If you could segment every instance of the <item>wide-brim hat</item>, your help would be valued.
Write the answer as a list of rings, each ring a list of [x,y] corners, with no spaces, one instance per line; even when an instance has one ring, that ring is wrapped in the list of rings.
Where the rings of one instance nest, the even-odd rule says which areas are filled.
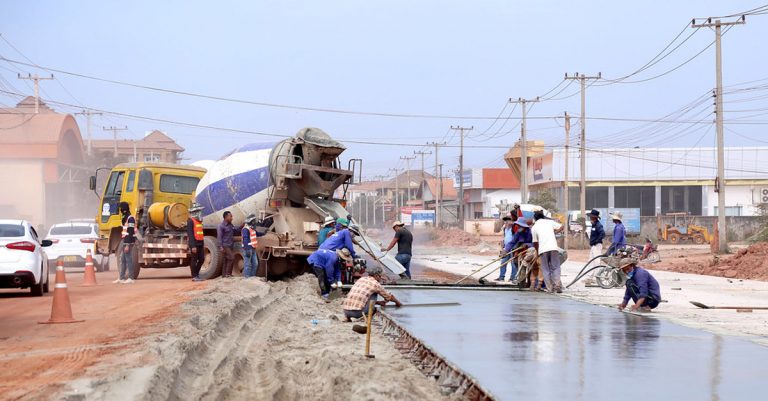
[[[332,216],[328,216],[324,218],[323,224],[324,226],[330,224],[334,223],[335,221],[335,220]]]
[[[525,217],[521,217],[517,219],[514,224],[519,226],[521,227],[528,228],[529,226],[526,221],[526,219]]]
[[[406,225],[404,223],[398,220],[399,221],[395,221],[392,225],[393,228],[402,226]]]
[[[619,220],[621,221],[623,217],[622,213],[617,211],[618,212],[615,212],[610,215],[611,219],[615,220]]]
[[[508,221],[513,219],[509,216],[505,216],[501,218],[503,219],[501,220]]]
[[[352,262],[352,257],[350,251],[346,248],[342,248],[336,251],[337,256],[345,261],[350,262]]]
[[[594,216],[598,218],[600,218],[600,213],[597,209],[593,209],[587,214],[590,216]]]
[[[633,257],[626,257],[619,260],[619,268],[623,268],[627,266],[632,265],[637,263],[637,259]]]

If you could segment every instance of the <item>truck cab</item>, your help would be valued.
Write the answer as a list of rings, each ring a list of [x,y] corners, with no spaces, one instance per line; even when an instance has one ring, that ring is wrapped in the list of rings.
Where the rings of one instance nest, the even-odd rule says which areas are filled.
[[[117,249],[121,239],[122,227],[121,217],[118,207],[121,202],[128,202],[130,209],[137,222],[137,231],[143,235],[153,223],[149,216],[155,205],[183,205],[187,208],[191,205],[197,185],[206,170],[198,167],[163,163],[125,163],[115,166],[109,173],[101,198],[99,213],[96,217],[99,230],[99,238],[96,244],[96,252],[105,256]],[[90,182],[91,189],[96,191],[96,176],[92,176]],[[157,227],[153,228],[167,229],[169,227]],[[159,220],[163,222],[162,215]]]

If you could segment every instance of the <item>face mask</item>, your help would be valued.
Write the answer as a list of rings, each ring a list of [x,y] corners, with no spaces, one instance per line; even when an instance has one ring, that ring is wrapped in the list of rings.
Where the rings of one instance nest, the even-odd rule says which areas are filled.
[[[635,270],[633,270],[627,274],[627,278],[630,279],[634,276],[635,272]]]

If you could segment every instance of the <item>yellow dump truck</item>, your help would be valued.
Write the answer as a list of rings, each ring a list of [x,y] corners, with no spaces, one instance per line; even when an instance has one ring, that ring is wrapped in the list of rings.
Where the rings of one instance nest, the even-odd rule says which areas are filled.
[[[137,246],[134,246],[134,279],[138,276],[141,268],[168,268],[188,265],[188,254],[186,240],[186,224],[188,217],[188,209],[193,201],[197,185],[207,170],[198,167],[163,163],[127,163],[118,165],[111,170],[102,194],[100,194],[100,213],[96,218],[99,228],[99,238],[96,243],[94,252],[107,256],[121,248],[122,226],[118,206],[121,202],[127,202],[137,222]],[[97,176],[92,176],[90,180],[90,189],[96,191]]]

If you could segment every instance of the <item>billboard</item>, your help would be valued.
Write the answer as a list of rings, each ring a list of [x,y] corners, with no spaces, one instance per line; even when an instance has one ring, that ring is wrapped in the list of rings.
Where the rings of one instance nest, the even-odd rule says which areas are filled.
[[[401,222],[408,226],[415,226],[424,225],[428,224],[433,225],[435,224],[435,210],[425,210],[409,207],[401,209]]]
[[[464,188],[472,187],[472,179],[473,173],[472,169],[465,169],[463,173],[463,184]],[[459,188],[460,176],[458,172],[458,170],[454,175],[454,188]]]
[[[528,166],[527,178],[529,184],[537,184],[552,181],[553,177],[552,167],[553,159],[553,153],[550,153],[540,156],[528,158],[527,168]]]

